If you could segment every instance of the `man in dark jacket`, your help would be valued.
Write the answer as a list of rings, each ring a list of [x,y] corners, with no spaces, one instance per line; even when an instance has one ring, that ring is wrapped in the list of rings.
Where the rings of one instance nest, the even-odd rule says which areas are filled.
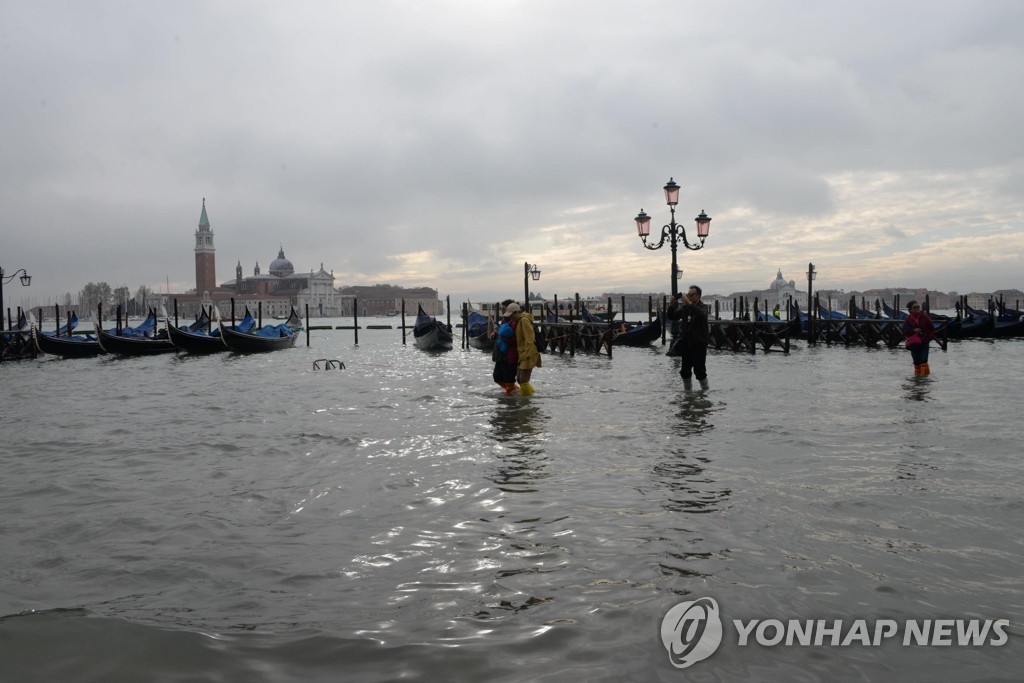
[[[696,376],[702,390],[709,390],[706,367],[707,346],[709,339],[708,317],[705,307],[701,302],[702,290],[698,285],[691,285],[687,294],[677,293],[667,309],[667,317],[671,320],[678,320],[682,322],[680,336],[676,346],[682,361],[680,373],[684,383],[684,388],[688,390],[692,389],[692,376]]]

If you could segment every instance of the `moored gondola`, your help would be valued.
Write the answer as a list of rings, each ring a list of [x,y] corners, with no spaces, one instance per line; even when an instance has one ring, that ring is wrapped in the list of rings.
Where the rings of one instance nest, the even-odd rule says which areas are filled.
[[[418,305],[418,311],[413,330],[414,344],[418,347],[425,350],[446,350],[451,349],[453,336],[451,326],[441,322],[426,314],[421,305]]]
[[[483,350],[490,350],[494,345],[494,339],[489,335],[490,327],[489,319],[480,313],[475,311],[470,311],[467,320],[467,341],[471,347]]]
[[[276,325],[266,325],[258,329],[254,328],[247,331],[242,331],[222,324],[220,329],[224,342],[230,350],[239,353],[259,353],[285,349],[293,347],[302,328],[301,320],[293,308],[286,322]]]
[[[224,352],[230,350],[224,342],[221,328],[211,330],[211,319],[205,308],[199,318],[187,327],[180,327],[173,325],[168,320],[167,327],[168,335],[172,343],[181,351],[198,354]],[[251,331],[256,321],[246,307],[245,315],[235,328],[240,331],[245,332]]]
[[[661,337],[662,333],[662,324],[660,316],[656,316],[651,322],[638,324],[629,327],[624,325],[613,335],[611,343],[615,345],[636,346],[643,346],[651,343]]]
[[[151,310],[149,315],[144,322],[135,327],[125,327],[118,329],[105,330],[99,326],[96,333],[100,347],[107,353],[132,356],[161,354],[175,351],[176,347],[169,340],[165,331],[157,332],[157,317],[155,311]]]
[[[59,356],[65,358],[77,358],[94,357],[106,353],[95,336],[87,335],[60,336],[43,333],[33,325],[32,332],[32,337],[38,353]]]

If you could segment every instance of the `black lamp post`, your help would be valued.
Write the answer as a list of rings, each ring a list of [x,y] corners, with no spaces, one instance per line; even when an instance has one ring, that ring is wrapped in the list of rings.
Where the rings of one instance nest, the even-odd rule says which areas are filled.
[[[529,287],[529,281],[531,277],[535,281],[539,280],[541,272],[536,264],[531,265],[529,262],[524,262],[524,311],[531,312],[530,308]]]
[[[813,282],[816,278],[817,274],[813,263],[809,263],[807,272],[808,280],[808,300],[807,304],[808,326],[810,343],[814,343],[815,338],[814,329],[814,320],[817,312],[813,306]]]
[[[0,331],[4,330],[4,320],[5,312],[3,296],[3,284],[8,283],[21,273],[20,281],[23,286],[29,286],[31,281],[31,277],[24,268],[19,269],[9,276],[5,275],[3,268],[0,266]]]
[[[813,263],[809,263],[807,274],[808,278],[808,295],[807,310],[809,315],[813,310],[812,304],[813,288],[813,282],[816,278],[817,273]]]
[[[650,233],[650,224],[651,218],[642,209],[635,219],[639,236],[647,249],[654,250],[660,249],[668,238],[671,249],[672,259],[671,282],[671,292],[674,297],[678,292],[678,281],[682,271],[678,266],[677,257],[677,250],[680,240],[687,249],[696,251],[704,247],[704,242],[709,233],[711,218],[702,211],[695,219],[699,242],[694,244],[688,242],[684,226],[675,222],[675,208],[678,203],[678,199],[680,186],[671,178],[664,187],[666,202],[670,208],[671,216],[670,223],[663,227],[660,240],[655,244],[648,244],[647,240]]]

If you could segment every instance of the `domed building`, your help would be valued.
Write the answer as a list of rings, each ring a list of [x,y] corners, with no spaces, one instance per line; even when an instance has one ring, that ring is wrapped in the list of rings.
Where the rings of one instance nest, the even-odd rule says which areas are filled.
[[[778,269],[776,279],[770,283],[768,290],[766,290],[764,298],[769,308],[773,309],[777,304],[781,311],[785,311],[787,304],[790,299],[799,300],[795,280],[785,280],[780,269]]]
[[[283,246],[280,246],[277,258],[270,263],[268,271],[271,275],[279,277],[287,277],[294,274],[294,268],[291,262],[284,256]]]
[[[340,310],[340,298],[334,286],[334,273],[326,271],[321,262],[319,272],[296,273],[293,264],[285,255],[282,244],[276,257],[270,264],[267,273],[262,273],[257,261],[251,276],[244,277],[240,261],[236,267],[235,281],[223,283],[222,287],[232,289],[241,305],[254,305],[260,301],[275,316],[286,316],[292,306],[303,307],[308,303],[311,313],[318,315],[337,315]]]

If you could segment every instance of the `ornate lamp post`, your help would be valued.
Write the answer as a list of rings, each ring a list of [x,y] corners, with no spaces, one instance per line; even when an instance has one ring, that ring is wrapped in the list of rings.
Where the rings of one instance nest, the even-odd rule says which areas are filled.
[[[0,331],[4,330],[4,324],[5,310],[3,300],[3,284],[8,283],[21,273],[20,281],[23,286],[29,286],[31,281],[31,277],[24,268],[19,269],[9,276],[6,275],[2,267],[0,267]]]
[[[531,265],[529,262],[524,262],[524,311],[531,312],[530,308],[529,289],[529,281],[531,277],[535,281],[539,280],[541,272],[539,268],[536,264]]]
[[[702,211],[695,219],[699,242],[692,244],[688,242],[684,226],[675,222],[675,208],[678,203],[678,199],[680,186],[671,178],[664,187],[666,202],[670,208],[671,216],[670,223],[663,227],[660,240],[655,244],[649,244],[647,240],[650,233],[650,224],[651,218],[642,209],[635,219],[639,236],[645,248],[652,250],[660,249],[668,238],[672,256],[671,289],[673,297],[678,293],[678,285],[677,281],[682,274],[677,261],[677,250],[680,240],[687,249],[696,251],[704,247],[704,242],[709,233],[711,218]]]

